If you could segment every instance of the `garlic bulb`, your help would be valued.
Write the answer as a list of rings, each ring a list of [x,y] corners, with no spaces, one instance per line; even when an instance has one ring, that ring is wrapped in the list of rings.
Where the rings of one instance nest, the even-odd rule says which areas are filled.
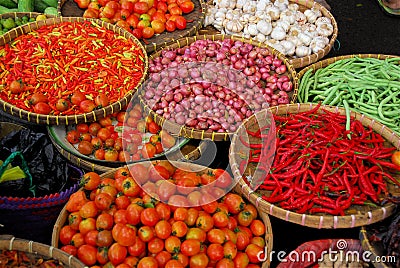
[[[295,51],[296,56],[299,57],[304,57],[310,55],[312,51],[310,47],[306,46],[298,46]]]
[[[296,47],[294,43],[288,40],[284,40],[280,41],[280,43],[283,47],[284,48],[284,52],[282,52],[286,55],[287,55],[291,56],[295,54]]]
[[[267,14],[272,18],[270,19],[275,20],[279,19],[280,15],[280,9],[273,5],[268,5],[265,11],[266,15]]]
[[[302,45],[303,45],[303,44],[300,39],[296,36],[291,36],[287,35],[285,40],[292,42],[296,47]]]
[[[217,18],[221,18],[225,19],[227,11],[227,9],[225,8],[221,9],[223,8],[219,9],[215,12],[214,17]]]
[[[214,23],[213,21],[213,25],[217,30],[221,31],[223,28],[223,23],[225,19],[223,18],[215,18]]]
[[[280,26],[276,26],[272,31],[270,35],[271,35],[271,39],[272,38],[279,41],[284,39],[286,36],[286,31]]]
[[[257,11],[261,11],[261,12],[265,11],[268,5],[269,3],[270,5],[270,1],[268,0],[259,0],[261,1],[257,1]]]
[[[301,41],[303,45],[308,46],[309,46],[312,40],[312,38],[309,34],[304,32],[300,32],[298,35],[299,40]]]
[[[272,29],[272,24],[269,22],[264,20],[260,20],[257,24],[257,28],[258,32],[262,33],[264,35],[269,35],[271,33]]]
[[[260,20],[260,18],[256,16],[250,16],[248,22],[251,23],[258,23]]]
[[[319,26],[321,24],[332,24],[332,22],[330,18],[323,16],[324,17],[319,17],[315,22],[314,24],[317,26]]]
[[[306,33],[312,37],[314,37],[318,35],[317,31],[315,30],[317,29],[316,25],[309,23],[307,23],[301,26],[301,28],[302,32]]]
[[[214,0],[213,2],[215,6],[223,8],[234,9],[236,5],[236,0]]]
[[[245,14],[244,14],[239,18],[242,23],[247,24],[249,21],[249,19],[251,15],[247,13]]]
[[[225,27],[226,29],[227,30],[234,33],[238,33],[242,31],[244,26],[243,25],[240,21],[239,19],[235,19],[231,20],[228,20]]]
[[[307,18],[304,13],[300,11],[296,11],[295,16],[296,23],[299,25],[303,25],[307,22]]]
[[[255,36],[258,34],[257,25],[255,24],[248,24],[247,29],[247,30],[250,35]]]
[[[266,41],[266,44],[271,47],[277,50],[282,53],[284,53],[284,48],[280,43],[280,42],[274,39],[270,39]]]
[[[287,0],[275,0],[274,5],[274,6],[278,7],[280,11],[282,11],[286,10],[289,4],[289,1]]]
[[[254,14],[257,10],[257,1],[252,0],[248,0],[246,4],[242,9],[244,13],[249,13]]]
[[[241,12],[239,10],[235,9],[231,10],[230,9],[227,13],[226,11],[225,18],[229,20],[239,19],[241,15]]]
[[[314,9],[307,9],[309,10],[305,10],[304,13],[307,18],[307,21],[310,23],[315,23],[315,22],[318,18],[318,17],[322,16],[321,15],[320,11],[319,13]]]
[[[289,36],[293,36],[296,37],[300,34],[298,33],[301,33],[301,28],[299,26],[295,25],[291,25],[291,27],[290,27],[287,35]]]
[[[284,10],[286,11],[281,12],[280,16],[280,20],[288,22],[290,24],[294,24],[296,20],[295,13],[293,11],[289,10]]]
[[[246,5],[247,5],[248,0],[237,0],[236,4],[236,8],[241,9]]]
[[[323,50],[329,42],[329,39],[326,38],[321,36],[318,36],[313,39],[310,44],[310,47],[314,53],[318,53],[318,51]]]
[[[298,11],[299,9],[299,5],[295,3],[292,3],[288,5],[288,9],[292,11]]]
[[[276,21],[275,27],[282,27],[282,28],[285,32],[285,33],[289,31],[290,27],[291,24],[287,21],[283,20],[280,20]]]
[[[324,36],[326,37],[332,35],[334,29],[333,28],[332,24],[325,23],[323,24],[318,25],[316,30],[317,32],[320,36]]]
[[[266,40],[266,36],[264,34],[260,33],[258,33],[255,38],[256,40],[262,43],[264,43]]]

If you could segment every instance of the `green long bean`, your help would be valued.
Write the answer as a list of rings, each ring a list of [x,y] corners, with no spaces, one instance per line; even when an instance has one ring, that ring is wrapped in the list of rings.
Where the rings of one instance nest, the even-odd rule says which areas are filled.
[[[317,69],[310,68],[300,79],[299,88],[299,102],[319,102],[330,105],[344,106],[346,113],[350,113],[350,110],[364,114],[388,126],[395,132],[400,135],[400,57],[383,59],[371,58],[356,57],[339,60],[325,67]]]

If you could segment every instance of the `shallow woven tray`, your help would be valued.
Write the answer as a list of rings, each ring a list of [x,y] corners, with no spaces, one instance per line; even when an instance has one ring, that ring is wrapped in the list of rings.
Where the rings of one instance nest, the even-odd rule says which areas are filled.
[[[383,256],[385,256],[384,252],[382,247],[377,245],[372,245],[369,239],[369,235],[365,227],[362,227],[360,230],[359,236],[361,243],[363,249],[371,254],[369,258],[372,260],[374,260]],[[372,262],[373,267],[378,268],[390,268],[393,266],[389,266],[383,262]]]
[[[93,122],[108,115],[119,111],[128,104],[136,90],[133,90],[128,93],[120,100],[100,109],[97,109],[89,113],[64,116],[44,115],[26,111],[0,99],[0,106],[5,112],[10,114],[23,120],[38,124],[57,125],[66,125],[74,123],[76,124],[82,122]],[[142,44],[133,35],[119,27],[113,25],[100,20],[87,19],[81,18],[64,18],[56,17],[41,21],[33,22],[13,29],[5,34],[0,36],[0,47],[17,37],[37,29],[45,25],[52,25],[64,22],[77,22],[92,21],[104,28],[111,30],[117,34],[131,40],[136,43],[143,52],[144,56],[144,63],[145,65],[144,72],[138,84],[135,89],[137,89],[144,81],[147,73],[148,65],[148,60],[146,52]]]
[[[392,203],[387,203],[382,207],[376,208],[368,206],[351,206],[352,211],[357,211],[357,213],[343,216],[334,216],[326,214],[318,214],[314,215],[306,214],[300,214],[287,210],[281,208],[266,201],[260,196],[263,192],[259,191],[254,192],[243,179],[239,170],[239,165],[242,158],[239,152],[246,149],[236,134],[232,140],[229,155],[229,160],[234,176],[239,182],[236,187],[255,205],[267,213],[283,220],[314,228],[334,229],[341,228],[352,228],[371,224],[386,218],[394,212],[396,205]],[[351,112],[351,116],[353,116],[365,126],[369,126],[384,137],[387,141],[399,150],[400,148],[400,137],[384,125],[358,113]],[[293,104],[271,107],[269,110],[272,114],[283,115],[290,113],[297,113],[310,110],[316,106],[316,104]],[[243,122],[238,131],[248,129],[254,131],[265,124],[264,120],[256,121],[256,116],[260,116],[264,119],[268,110],[263,110]],[[340,112],[343,116],[346,111],[342,108],[322,105],[320,109],[324,109],[335,112]],[[391,184],[388,184],[388,191],[395,195],[400,195],[400,189]],[[251,174],[255,171],[246,170],[245,175]]]
[[[208,145],[208,141],[202,141],[198,144],[195,140],[191,140],[186,144],[179,150],[174,151],[167,154],[168,159],[175,161],[193,161],[199,159],[206,150]],[[54,139],[50,136],[51,141],[53,142],[53,146],[69,161],[75,165],[85,170],[90,171],[103,172],[107,172],[111,171],[115,168],[94,163],[81,158],[78,156],[71,153],[64,149],[54,141]],[[161,159],[163,159],[167,156],[162,156]],[[120,165],[122,166],[126,164]]]
[[[295,3],[299,5],[299,10],[303,12],[308,9],[315,8],[321,11],[324,16],[330,18],[334,29],[333,33],[330,37],[328,45],[324,49],[305,57],[299,58],[292,57],[288,57],[289,63],[293,65],[297,69],[304,67],[318,61],[327,55],[333,47],[338,35],[338,26],[336,21],[332,14],[325,7],[318,3],[311,0],[289,0],[290,3]],[[220,32],[211,26],[207,26],[199,31],[199,34],[215,34]]]
[[[265,239],[266,245],[265,250],[266,248],[265,256],[270,256],[271,250],[272,252],[273,241],[272,226],[268,214],[264,213],[262,210],[258,209],[259,216],[264,223],[266,230]],[[55,224],[53,230],[51,241],[51,245],[55,247],[59,247],[59,234],[61,229],[65,224],[67,220],[68,216],[68,212],[64,207],[59,215]],[[207,167],[185,162],[178,162],[172,161],[170,162],[179,167],[184,167],[189,170],[213,170]],[[101,178],[112,177],[115,173],[117,169],[114,169],[102,174],[101,173]],[[262,264],[262,267],[265,268],[269,267],[270,263],[269,257],[268,260]],[[165,159],[161,161],[166,161]],[[233,189],[234,193],[236,191]]]
[[[35,18],[39,15],[43,15],[43,13],[33,12],[9,12],[11,13],[6,13],[0,14],[0,19],[9,18],[17,18],[17,17],[21,18],[26,15],[29,18]],[[55,16],[47,14],[44,15],[48,18],[54,18]]]
[[[206,6],[202,0],[191,0],[195,5],[194,10],[188,14],[184,14],[184,17],[188,20],[186,29],[182,30],[176,30],[173,32],[165,32],[161,34],[153,36],[152,38],[145,40],[147,41],[140,40],[146,51],[150,53],[169,44],[178,39],[183,37],[195,35],[200,28],[202,27],[205,15]],[[72,0],[58,0],[58,10],[59,16],[72,17],[81,17],[85,11],[78,7],[76,3]]]
[[[297,74],[294,68],[283,54],[276,50],[263,44],[254,42],[253,40],[234,36],[217,34],[218,35],[201,35],[183,38],[175,41],[174,43],[152,54],[148,59],[153,59],[161,55],[162,50],[175,49],[189,45],[197,40],[211,40],[215,41],[220,40],[231,39],[235,41],[240,41],[260,47],[268,48],[272,54],[277,56],[286,65],[287,69],[286,74],[289,76],[290,80],[293,84],[293,91],[288,92],[291,104],[295,102],[297,96],[298,84]],[[207,132],[204,130],[198,130],[190,127],[179,125],[168,120],[154,112],[146,103],[139,92],[139,97],[141,105],[144,107],[144,111],[154,118],[154,120],[157,124],[161,125],[171,133],[187,138],[194,139],[210,139],[214,141],[227,141],[233,133],[225,132]]]
[[[41,257],[47,259],[51,258],[59,261],[63,263],[64,267],[77,268],[81,268],[86,267],[83,263],[73,256],[68,254],[65,252],[52,246],[47,245],[40,243],[17,238],[9,235],[0,235],[0,250],[16,250],[30,254],[31,254],[37,257]]]

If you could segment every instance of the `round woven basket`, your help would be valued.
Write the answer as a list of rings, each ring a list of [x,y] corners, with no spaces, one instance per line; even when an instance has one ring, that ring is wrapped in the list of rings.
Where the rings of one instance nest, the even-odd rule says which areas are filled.
[[[372,260],[376,260],[380,258],[385,255],[383,249],[381,245],[377,244],[372,245],[369,238],[369,235],[366,228],[365,227],[361,227],[359,236],[363,250],[369,252],[370,254],[369,259]],[[372,263],[373,267],[378,268],[391,268],[391,266],[389,266],[383,262],[381,262],[373,261]]]
[[[273,242],[272,228],[270,220],[268,215],[261,210],[258,210],[259,216],[263,222],[266,228],[265,236],[266,248],[265,256],[267,256],[267,260],[262,264],[262,267],[265,268],[269,267],[270,263],[270,258],[268,258],[272,250]],[[59,247],[59,236],[61,228],[67,223],[68,212],[64,207],[58,217],[53,229],[52,237],[51,241],[51,245],[55,247]],[[207,171],[211,171],[213,170],[207,167],[185,162],[177,162],[171,161],[175,166],[179,167],[183,167],[187,170],[191,170],[196,171],[201,170],[201,172]],[[117,169],[114,169],[100,175],[102,179],[107,178],[113,177]],[[241,192],[235,192],[239,194]],[[163,161],[168,161],[166,160],[160,160]]]
[[[9,13],[6,13],[0,14],[0,19],[11,18],[20,18],[24,16],[26,16],[29,18],[35,18],[39,15],[43,15],[43,13],[33,12],[13,12]],[[45,16],[48,18],[54,18],[55,16],[47,14]]]
[[[298,85],[297,74],[294,68],[283,54],[276,50],[260,43],[257,43],[252,40],[234,36],[224,35],[217,34],[219,35],[202,35],[184,38],[177,40],[172,44],[162,50],[172,50],[189,45],[198,40],[210,40],[215,41],[229,39],[236,41],[240,41],[264,48],[268,48],[270,52],[283,62],[287,68],[286,74],[289,76],[290,80],[293,84],[293,91],[288,93],[290,98],[290,102],[294,103],[296,99]],[[148,106],[142,96],[141,91],[139,93],[140,104],[144,107],[144,111],[154,118],[154,121],[158,124],[162,126],[171,133],[190,139],[210,139],[214,141],[227,141],[233,133],[225,132],[214,132],[203,130],[199,130],[172,122],[157,114]],[[161,55],[162,49],[152,54],[148,59],[153,59]]]
[[[146,41],[140,40],[140,41],[145,48],[148,53],[154,52],[156,50],[166,46],[176,40],[183,37],[195,35],[200,28],[202,27],[205,15],[206,5],[202,0],[191,0],[195,5],[194,10],[190,13],[184,15],[187,21],[187,25],[186,29],[180,30],[176,30],[173,32],[165,32],[158,35],[155,35],[151,38],[144,40]],[[59,0],[58,5],[58,11],[60,16],[69,17],[81,17],[85,11],[78,7],[76,3],[72,0]]]
[[[206,150],[208,145],[208,141],[201,141],[200,143],[194,140],[190,140],[180,149],[167,154],[168,160],[179,161],[193,161],[199,159]],[[50,137],[54,146],[66,159],[75,165],[85,170],[90,171],[103,172],[107,172],[111,171],[116,167],[112,167],[98,164],[83,159],[76,155],[71,153],[63,148],[54,141],[50,135]],[[167,156],[164,156],[159,159],[163,159]],[[122,166],[126,164],[121,164]]]
[[[313,1],[305,0],[289,0],[290,3],[294,3],[299,5],[299,10],[303,12],[308,9],[314,8],[315,9],[320,10],[323,16],[328,17],[331,21],[334,29],[333,33],[330,37],[328,45],[323,49],[319,51],[308,56],[303,57],[299,58],[293,57],[288,57],[289,62],[294,68],[299,69],[306,66],[318,61],[327,55],[333,47],[338,35],[338,26],[336,21],[332,14],[325,7],[318,3]],[[199,34],[215,34],[220,32],[211,26],[207,26],[199,31]],[[213,1],[207,1],[209,6]]]
[[[14,250],[26,253],[35,258],[50,259],[59,260],[64,266],[62,267],[77,268],[82,268],[87,267],[83,263],[73,256],[68,254],[61,250],[48,245],[32,241],[16,238],[12,236],[6,235],[0,235],[0,250]]]
[[[361,226],[368,225],[386,218],[394,212],[396,205],[390,202],[381,207],[375,207],[367,205],[359,206],[354,205],[349,208],[345,216],[334,216],[326,214],[317,214],[313,215],[296,213],[288,210],[283,209],[262,199],[262,194],[269,195],[269,191],[263,191],[259,190],[253,191],[244,180],[239,169],[240,161],[242,160],[240,152],[248,149],[242,143],[236,134],[232,140],[229,155],[229,160],[234,176],[239,182],[236,187],[238,191],[240,190],[249,200],[263,211],[278,218],[304,226],[315,228],[333,229],[342,228],[351,228]],[[264,126],[266,120],[257,120],[257,118],[265,118],[269,112],[278,115],[293,114],[311,110],[318,104],[291,104],[272,107],[268,110],[264,110],[256,114],[244,121],[238,132],[247,130],[254,131]],[[365,126],[370,127],[385,138],[387,142],[393,145],[400,150],[400,137],[384,125],[361,114],[355,112],[351,112],[351,116],[353,116]],[[321,106],[323,109],[334,112],[338,112],[342,115],[346,115],[343,108],[328,106]],[[395,195],[400,195],[400,189],[388,183],[388,191]],[[249,165],[245,172],[244,176],[254,174],[254,170]],[[249,143],[259,143],[259,139],[253,138]]]
[[[0,36],[0,47],[11,41],[18,36],[23,35],[39,28],[45,25],[55,25],[64,22],[80,22],[91,21],[100,27],[103,27],[114,32],[119,35],[131,40],[143,51],[144,71],[136,87],[130,91],[121,99],[107,106],[100,109],[96,109],[89,113],[78,114],[74,115],[62,116],[47,115],[30,112],[19,108],[5,101],[0,99],[0,106],[5,112],[26,121],[38,124],[57,125],[66,125],[74,123],[76,124],[82,122],[92,122],[111,114],[119,111],[128,104],[136,90],[144,81],[147,73],[148,63],[147,53],[141,43],[133,35],[119,27],[100,20],[77,18],[64,18],[56,17],[41,21],[37,21],[13,29],[5,34]]]

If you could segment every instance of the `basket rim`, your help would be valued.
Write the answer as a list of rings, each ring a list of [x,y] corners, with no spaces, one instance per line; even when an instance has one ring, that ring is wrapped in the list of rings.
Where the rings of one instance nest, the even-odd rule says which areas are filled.
[[[196,9],[196,4],[200,8],[196,11],[199,13],[196,19],[191,22],[188,22],[188,27],[190,23],[191,24],[190,28],[186,28],[182,30],[177,30],[173,32],[164,32],[158,36],[155,36],[145,41],[139,40],[145,49],[147,53],[151,53],[163,47],[167,46],[171,43],[173,43],[174,39],[182,38],[188,36],[190,36],[197,33],[197,32],[203,25],[204,20],[207,7],[205,2],[202,0],[191,0],[195,2],[195,11]],[[62,6],[69,0],[58,0],[58,5],[57,9],[58,13],[58,16],[63,17],[62,12]],[[161,36],[163,40],[154,42],[154,40],[160,39],[159,36]],[[183,14],[185,16],[189,16],[194,13]],[[167,40],[170,39],[170,41]]]
[[[293,94],[290,102],[294,103],[297,97],[298,87],[298,76],[296,70],[286,57],[279,51],[265,44],[249,39],[232,35],[220,34],[205,34],[203,35],[199,35],[182,38],[150,55],[149,58],[151,60],[160,55],[161,51],[166,50],[179,48],[187,45],[199,40],[210,40],[214,41],[221,40],[230,39],[234,41],[239,41],[263,48],[266,48],[286,65],[287,69],[287,73],[291,80],[290,80],[293,84]],[[149,107],[141,95],[141,89],[138,90],[138,97],[140,102],[146,113],[153,117],[154,120],[157,124],[162,125],[167,129],[179,129],[178,133],[175,131],[170,131],[171,133],[175,133],[179,136],[182,136],[191,139],[210,139],[213,141],[227,141],[235,132],[208,132],[205,130],[199,130],[172,122],[157,114]]]
[[[59,215],[54,225],[51,240],[51,246],[58,248],[59,244],[59,233],[61,229],[65,224],[67,219],[68,213],[66,210],[66,206],[64,206]],[[272,226],[268,214],[263,212],[257,208],[259,217],[261,218],[266,228],[266,232],[264,236],[266,244],[267,253],[266,256],[269,256],[269,254],[272,250],[273,244],[273,237]],[[172,162],[170,163],[175,163],[179,166],[187,166],[200,167],[204,169],[210,170],[212,168],[205,166],[189,162],[185,162],[164,160],[155,160],[153,161],[148,161],[152,164],[156,162],[165,161]],[[113,175],[119,169],[118,168],[105,172],[99,176],[103,179]],[[269,267],[269,257],[267,262],[265,262],[266,266],[264,267]],[[236,192],[234,187],[231,191],[235,192],[240,195],[243,195],[239,192]],[[127,168],[138,163],[134,163],[126,166],[129,167]],[[79,191],[83,191],[83,188],[80,188]]]
[[[377,253],[377,249],[373,247],[369,240],[368,233],[365,226],[364,226],[360,228],[359,237],[361,244],[361,245],[365,252],[366,251],[367,251],[371,253],[373,259],[375,259],[379,256],[381,256],[383,255],[378,252]],[[387,265],[383,262],[372,262],[373,266],[377,268],[390,268],[392,267]]]
[[[60,261],[64,264],[68,265],[68,267],[87,267],[77,258],[59,249],[42,243],[31,241],[25,239],[17,238],[12,235],[0,235],[0,242],[1,246],[0,249],[5,250],[17,250],[36,255],[40,255],[49,258],[56,259]]]
[[[400,56],[387,54],[350,54],[346,55],[342,55],[323,59],[312,64],[302,69],[297,73],[299,82],[301,79],[308,70],[313,69],[313,71],[323,68],[327,66],[340,60],[355,58],[373,58],[383,60],[389,58],[399,58]]]
[[[28,24],[28,32],[32,31],[32,25],[37,29],[45,24],[51,23],[56,24],[63,22],[76,22],[81,23],[86,21],[90,21],[99,26],[112,30],[115,34],[126,37],[127,39],[131,39],[140,49],[143,53],[144,67],[143,73],[139,81],[134,90],[127,92],[124,97],[113,103],[105,107],[91,111],[93,112],[65,116],[45,115],[27,111],[17,107],[1,99],[0,100],[0,105],[3,111],[13,116],[17,116],[21,119],[38,124],[51,125],[59,125],[63,124],[66,125],[74,123],[76,124],[81,122],[85,123],[95,121],[108,115],[121,110],[131,99],[137,90],[145,80],[148,72],[148,55],[143,45],[139,42],[137,38],[127,31],[104,21],[96,19],[77,17],[54,17],[43,20],[45,21],[34,22],[17,27],[0,36],[4,44],[9,43],[5,40],[13,40],[10,34],[11,32],[16,33],[18,37],[20,33],[26,34],[24,29]]]
[[[396,205],[393,203],[388,203],[376,209],[372,209],[361,213],[342,216],[334,216],[326,214],[318,214],[314,215],[306,214],[301,214],[284,209],[278,206],[263,200],[260,194],[250,188],[244,180],[238,169],[239,165],[236,160],[235,146],[239,139],[236,134],[233,138],[229,151],[229,161],[234,177],[238,180],[238,184],[244,196],[247,196],[250,201],[258,207],[260,206],[262,210],[271,215],[286,221],[314,228],[323,229],[329,229],[352,228],[371,224],[389,217],[395,211]],[[384,138],[400,150],[400,137],[386,126],[359,113],[351,111],[351,116],[355,116],[365,126],[366,124],[375,130],[374,126],[378,126],[380,133],[387,131],[391,134],[391,140]],[[246,124],[251,118],[268,111],[275,115],[281,112],[289,113],[290,108],[297,108],[298,112],[303,107],[311,109],[318,105],[314,103],[297,103],[277,106],[262,110],[244,121],[241,127],[245,127]],[[335,106],[322,105],[320,109],[325,109],[337,112],[345,113],[344,108]],[[396,140],[398,144],[395,145]]]

